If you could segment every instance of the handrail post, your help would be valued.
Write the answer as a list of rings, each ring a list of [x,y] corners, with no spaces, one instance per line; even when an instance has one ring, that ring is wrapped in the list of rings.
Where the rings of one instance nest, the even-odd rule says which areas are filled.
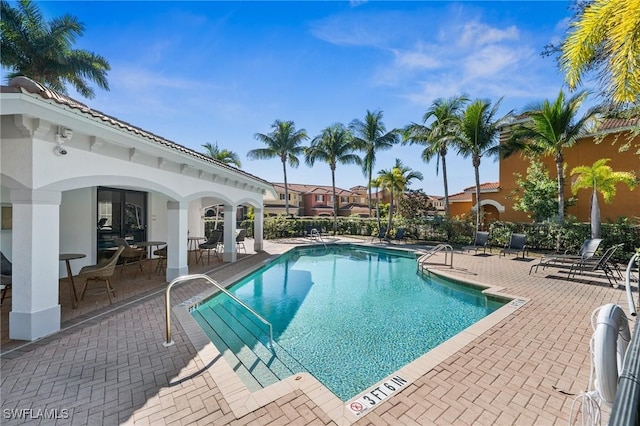
[[[176,284],[185,281],[200,279],[206,280],[257,317],[260,321],[267,325],[269,329],[269,333],[271,350],[274,351],[273,338],[273,328],[271,323],[265,319],[250,307],[219,284],[209,276],[202,274],[194,274],[177,277],[168,284],[165,292],[166,328],[166,340],[162,345],[166,347],[172,346],[174,342],[171,338],[170,304],[170,292],[172,287]]]

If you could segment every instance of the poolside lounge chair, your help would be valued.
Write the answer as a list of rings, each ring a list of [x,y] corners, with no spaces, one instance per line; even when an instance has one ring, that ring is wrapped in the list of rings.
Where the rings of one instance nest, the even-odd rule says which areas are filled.
[[[479,231],[475,233],[475,239],[471,245],[462,247],[462,250],[466,250],[469,251],[474,249],[477,255],[478,249],[483,249],[483,254],[486,254],[486,249],[488,244],[489,232]]]
[[[517,258],[518,253],[522,252],[523,256],[523,260],[525,258],[526,246],[526,234],[512,233],[511,235],[509,244],[504,246],[506,247],[500,251],[500,256],[510,254],[516,254]]]
[[[372,241],[376,239],[383,241],[386,237],[387,231],[387,227],[381,227],[378,233],[378,235],[374,236],[373,235]]]
[[[574,263],[591,258],[594,256],[602,240],[603,239],[594,239],[590,238],[585,240],[577,254],[568,254],[565,250],[565,254],[554,254],[544,255],[541,259],[539,263],[531,266],[529,273],[530,275],[534,267],[538,272],[538,267],[542,266],[543,269],[549,266],[562,267],[569,267]]]
[[[584,275],[588,273],[594,273],[600,271],[604,273],[609,282],[612,286],[617,284],[617,279],[623,280],[622,272],[621,274],[617,264],[611,259],[617,250],[625,245],[622,243],[610,247],[599,257],[594,256],[588,259],[578,261],[572,264],[570,268],[568,278],[575,278],[576,274]],[[614,278],[614,272],[618,276]],[[612,277],[614,281],[612,283]]]
[[[106,263],[102,264],[92,265],[82,267],[78,275],[77,279],[84,283],[79,300],[83,300],[89,281],[104,281],[106,285],[107,294],[109,298],[110,304],[112,303],[111,294],[116,298],[116,295],[110,280],[114,273],[117,262],[121,254],[126,249],[122,246],[120,246]]]
[[[406,240],[404,235],[405,229],[406,228],[400,227],[399,227],[396,232],[395,236],[394,237],[391,241],[396,241],[400,242],[401,241]]]

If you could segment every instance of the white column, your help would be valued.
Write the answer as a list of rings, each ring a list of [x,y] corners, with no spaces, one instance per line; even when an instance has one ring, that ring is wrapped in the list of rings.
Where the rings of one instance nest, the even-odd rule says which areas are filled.
[[[168,282],[180,276],[188,274],[187,232],[188,216],[188,203],[172,201],[167,201],[168,217],[167,242],[168,251],[167,258],[166,278]]]
[[[59,232],[61,192],[55,191],[11,190],[11,198],[13,210],[12,261],[13,266],[12,287],[12,309],[9,315],[9,334],[11,339],[24,340],[34,340],[60,330],[61,310],[59,303]]]
[[[254,216],[254,250],[257,252],[263,251],[264,216],[262,208],[254,208],[255,215]]]
[[[189,235],[193,237],[204,237],[204,225],[202,203],[202,199],[198,199],[189,203],[188,218],[188,225]]]
[[[236,251],[236,228],[237,206],[224,204],[224,241],[223,262],[235,262],[237,258]]]

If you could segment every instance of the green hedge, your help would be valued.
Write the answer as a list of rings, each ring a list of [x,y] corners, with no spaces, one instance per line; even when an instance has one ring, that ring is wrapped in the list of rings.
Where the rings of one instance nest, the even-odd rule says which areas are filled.
[[[496,247],[502,247],[507,243],[512,232],[527,234],[527,246],[534,251],[545,252],[559,250],[578,251],[584,240],[590,236],[590,225],[569,220],[563,224],[553,223],[527,223],[493,222],[489,228],[490,234],[489,245]],[[398,227],[405,227],[405,238],[424,244],[448,243],[454,246],[461,246],[471,243],[475,234],[475,228],[472,222],[467,220],[454,220],[448,221],[436,216],[434,219],[394,218],[393,225],[390,235],[394,236]],[[281,216],[264,219],[264,235],[266,239],[291,238],[305,236],[305,230],[313,227],[328,235],[333,233],[333,218],[298,218],[288,219]],[[618,261],[627,261],[636,248],[640,248],[640,226],[624,219],[616,223],[602,223],[603,241],[601,247],[608,247],[614,244],[624,243],[624,251],[617,256]],[[339,217],[337,235],[364,236],[376,236],[379,230],[377,220],[373,218]],[[238,225],[247,230],[249,237],[253,237],[253,220],[245,220]],[[381,225],[386,226],[387,220],[381,220]],[[210,229],[206,229],[208,236]]]

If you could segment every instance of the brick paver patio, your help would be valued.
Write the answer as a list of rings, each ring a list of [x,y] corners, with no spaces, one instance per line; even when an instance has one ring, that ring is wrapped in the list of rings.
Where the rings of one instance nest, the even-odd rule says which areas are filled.
[[[1,366],[1,424],[53,424],[42,416],[57,416],[55,424],[92,424],[313,425],[336,424],[306,393],[296,390],[237,419],[209,371],[222,358],[202,359],[179,322],[174,320],[173,338],[177,344],[164,348],[164,286],[145,277],[137,280],[153,282],[131,298],[93,311],[79,311],[64,323],[62,332],[29,344],[8,341],[4,324]],[[452,269],[434,265],[438,272],[458,278],[503,288],[503,292],[529,299],[526,304],[383,403],[356,423],[360,425],[490,425],[567,424],[573,396],[587,387],[589,376],[590,317],[593,310],[606,303],[617,303],[627,310],[624,288],[614,289],[605,281],[591,278],[569,281],[557,269],[551,268],[528,275],[532,260],[516,260],[512,257],[478,256],[455,253]],[[217,269],[210,276],[222,282],[290,247],[295,241],[265,241],[265,251]],[[173,306],[208,289],[204,282],[194,282],[175,288]]]

